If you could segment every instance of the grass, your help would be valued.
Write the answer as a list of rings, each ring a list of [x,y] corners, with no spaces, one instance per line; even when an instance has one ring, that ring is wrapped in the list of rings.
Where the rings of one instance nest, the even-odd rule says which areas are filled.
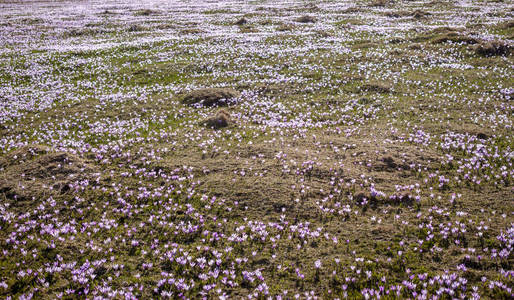
[[[512,297],[512,163],[512,106],[504,91],[512,86],[512,53],[488,57],[477,55],[469,41],[482,43],[487,33],[507,43],[511,31],[503,2],[491,8],[499,20],[488,23],[481,1],[471,1],[471,8],[435,3],[357,2],[358,16],[330,2],[318,1],[315,8],[297,3],[264,3],[256,1],[243,5],[221,3],[215,7],[165,6],[154,10],[131,2],[84,11],[86,24],[95,24],[77,31],[57,30],[49,24],[47,8],[38,6],[18,20],[8,11],[0,13],[21,29],[31,25],[33,34],[9,31],[16,39],[0,53],[0,103],[0,158],[10,160],[25,144],[46,145],[52,153],[65,152],[92,167],[88,172],[78,172],[74,166],[38,165],[44,177],[31,179],[35,167],[21,163],[19,169],[0,163],[0,296],[48,298],[106,296],[146,298],[250,297],[263,299],[267,296],[337,298],[413,298],[421,294],[434,295],[443,288],[450,289],[442,297],[473,297],[474,292],[488,300]],[[230,126],[214,130],[204,122],[219,113],[219,108],[185,106],[178,95],[206,88],[232,88],[241,93],[240,101],[223,109],[230,118]],[[414,12],[422,7],[432,14],[427,18],[389,18],[387,12]],[[317,19],[313,25],[290,24],[306,14]],[[454,28],[453,17],[465,18],[466,28]],[[56,45],[50,45],[34,33],[56,37]],[[249,27],[232,25],[243,16],[249,17]],[[56,181],[68,183],[70,189],[52,189]],[[74,19],[64,13],[56,18],[67,24]],[[145,30],[127,30],[133,24]],[[9,25],[0,27],[1,32],[12,30]]]

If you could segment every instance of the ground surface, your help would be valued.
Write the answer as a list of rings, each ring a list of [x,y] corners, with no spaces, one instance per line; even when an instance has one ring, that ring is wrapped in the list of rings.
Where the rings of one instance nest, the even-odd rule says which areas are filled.
[[[514,144],[513,4],[508,1],[433,1],[36,1],[0,1],[0,298],[195,298],[204,297],[361,298],[512,298],[514,281]],[[217,95],[228,95],[230,101],[218,102]]]

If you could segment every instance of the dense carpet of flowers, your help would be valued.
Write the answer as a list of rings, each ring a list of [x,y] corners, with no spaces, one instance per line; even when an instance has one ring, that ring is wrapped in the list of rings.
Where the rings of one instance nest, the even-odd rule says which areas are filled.
[[[309,299],[321,298],[380,299],[509,299],[514,297],[514,181],[513,101],[512,8],[507,1],[129,1],[0,1],[0,297],[10,299],[52,298],[131,299],[165,298],[178,299],[216,298]],[[220,108],[185,104],[179,99],[193,90],[216,87],[236,89],[241,95],[225,103],[231,126],[216,130],[203,124]]]

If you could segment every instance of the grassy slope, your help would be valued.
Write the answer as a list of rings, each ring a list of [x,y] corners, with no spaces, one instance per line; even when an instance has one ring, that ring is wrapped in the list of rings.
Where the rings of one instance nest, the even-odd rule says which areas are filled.
[[[479,56],[468,43],[438,42],[449,30],[431,30],[448,25],[462,37],[512,39],[512,28],[502,23],[513,15],[501,2],[490,12],[498,21],[488,25],[482,1],[470,7],[449,6],[442,2],[425,9],[433,15],[421,19],[387,16],[386,12],[422,9],[417,3],[400,3],[383,7],[358,3],[359,11],[336,9],[329,0],[313,7],[298,2],[292,7],[250,5],[223,9],[182,8],[181,13],[171,14],[166,10],[105,6],[82,16],[88,29],[58,31],[60,25],[31,16],[6,18],[9,30],[29,26],[43,36],[54,38],[66,45],[85,45],[84,49],[52,50],[42,43],[12,45],[0,54],[1,82],[7,86],[0,96],[7,103],[11,97],[25,106],[7,105],[0,126],[3,150],[1,185],[0,281],[6,285],[0,292],[2,296],[32,293],[39,297],[132,294],[140,298],[170,295],[184,297],[227,295],[233,297],[272,294],[363,297],[365,293],[385,287],[391,298],[400,284],[402,297],[447,288],[458,295],[478,294],[492,298],[511,297],[513,232],[512,101],[504,93],[513,86],[512,56]],[[176,95],[197,87],[230,86],[243,92],[242,102],[228,109],[235,124],[217,131],[201,126],[201,121],[216,112],[217,108],[193,108],[181,104]],[[41,164],[36,171],[13,154],[24,144],[40,144],[70,154],[68,160],[88,164],[87,182],[67,177],[58,171],[61,166]],[[59,191],[48,187],[52,174],[73,188]],[[315,24],[296,23],[292,20],[305,14],[316,16]],[[87,49],[103,41],[115,45],[102,50]],[[243,15],[250,21],[246,26],[231,25]],[[35,164],[40,162],[37,156],[24,159]],[[463,23],[451,24],[456,16],[463,17]]]

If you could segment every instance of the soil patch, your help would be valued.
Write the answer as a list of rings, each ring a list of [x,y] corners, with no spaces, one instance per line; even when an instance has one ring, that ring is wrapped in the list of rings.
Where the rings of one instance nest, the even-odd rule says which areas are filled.
[[[226,106],[234,102],[234,99],[239,97],[241,95],[238,91],[228,88],[206,88],[193,91],[183,96],[182,101],[185,104],[191,105],[210,106]]]

